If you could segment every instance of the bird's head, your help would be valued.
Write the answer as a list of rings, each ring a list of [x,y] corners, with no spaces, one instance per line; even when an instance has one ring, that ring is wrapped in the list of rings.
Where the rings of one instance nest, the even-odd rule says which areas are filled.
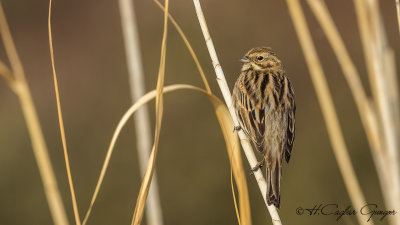
[[[280,69],[281,67],[281,62],[277,55],[273,52],[271,48],[265,47],[257,47],[259,48],[254,48],[247,52],[243,58],[242,57],[241,61],[243,64],[242,71],[247,69],[252,68],[255,70],[267,70]]]

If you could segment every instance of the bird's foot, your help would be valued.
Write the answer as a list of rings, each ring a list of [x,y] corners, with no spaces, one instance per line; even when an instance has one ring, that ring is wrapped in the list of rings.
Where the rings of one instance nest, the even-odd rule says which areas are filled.
[[[254,172],[258,170],[259,169],[264,166],[265,162],[265,157],[264,159],[257,163],[255,167],[251,168],[251,174],[250,172],[251,175],[255,173]]]
[[[233,132],[238,131],[242,130],[241,129],[241,126],[234,126],[233,131]]]

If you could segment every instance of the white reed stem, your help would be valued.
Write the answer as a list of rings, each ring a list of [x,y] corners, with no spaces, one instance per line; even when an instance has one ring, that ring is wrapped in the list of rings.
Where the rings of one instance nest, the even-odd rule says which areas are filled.
[[[223,95],[226,104],[228,108],[235,126],[239,126],[238,120],[234,111],[232,104],[232,100],[230,91],[227,83],[221,66],[218,59],[213,43],[209,33],[207,25],[201,7],[199,0],[193,0],[196,12],[206,43],[215,71],[217,77],[217,81]],[[282,224],[278,213],[274,205],[268,206],[266,198],[267,185],[262,173],[261,170],[257,170],[254,174],[265,203],[271,216],[273,224],[276,225]],[[257,159],[254,153],[251,145],[249,140],[245,134],[240,130],[238,133],[244,152],[248,160],[251,167],[255,167],[257,163]]]
[[[141,56],[139,39],[136,22],[134,7],[132,0],[119,0],[122,28],[125,46],[126,55],[129,74],[129,78],[132,102],[136,102],[141,97],[145,94],[145,87]],[[146,170],[150,152],[152,147],[152,141],[148,110],[147,105],[143,105],[134,115],[137,146],[141,176],[143,176]],[[147,200],[146,209],[146,214],[147,224],[152,225],[163,225],[162,211],[160,201],[156,174],[154,172]]]

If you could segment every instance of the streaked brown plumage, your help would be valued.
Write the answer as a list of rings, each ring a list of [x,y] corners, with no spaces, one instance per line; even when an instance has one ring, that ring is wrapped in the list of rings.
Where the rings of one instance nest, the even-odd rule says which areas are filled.
[[[282,162],[283,156],[289,162],[293,146],[295,134],[295,96],[293,88],[283,69],[282,64],[277,55],[269,48],[262,47],[250,49],[242,59],[243,64],[241,73],[235,84],[233,92],[233,104],[239,121],[240,127],[252,141],[255,147],[265,158],[256,166],[255,170],[262,166],[265,160],[267,164],[267,201],[268,205],[274,204],[278,209],[280,206],[280,179],[282,171]]]

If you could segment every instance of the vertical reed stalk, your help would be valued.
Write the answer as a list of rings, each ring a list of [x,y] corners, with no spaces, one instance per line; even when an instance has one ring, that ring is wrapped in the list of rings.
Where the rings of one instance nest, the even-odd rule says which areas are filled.
[[[140,45],[135,13],[134,8],[133,0],[119,0],[120,14],[127,61],[132,103],[136,102],[139,98],[145,94],[145,89],[144,74],[142,66],[142,60],[140,50]],[[134,116],[137,146],[138,152],[140,169],[142,177],[144,176],[147,166],[151,149],[151,132],[150,123],[147,105],[143,105],[136,113]],[[162,212],[159,195],[156,172],[154,172],[150,188],[146,205],[146,212],[147,224],[152,225],[163,225]]]
[[[232,106],[232,100],[230,91],[228,86],[221,66],[218,59],[212,40],[210,36],[206,22],[201,7],[199,0],[193,0],[196,12],[202,31],[213,65],[217,77],[217,81],[223,95],[226,104],[228,108],[233,121],[235,126],[239,125],[238,124],[238,120]],[[266,199],[266,193],[267,187],[265,179],[262,174],[261,170],[257,170],[254,174],[258,184],[265,203],[271,216],[274,225],[282,224],[278,213],[274,205],[268,206]],[[252,149],[250,141],[246,136],[243,131],[239,131],[238,133],[243,149],[251,167],[255,167],[257,163],[257,160]]]
[[[316,92],[328,131],[329,136],[334,152],[338,165],[351,200],[354,206],[360,209],[366,202],[353,168],[343,136],[329,89],[323,70],[318,57],[307,25],[300,4],[298,0],[287,0],[290,14],[302,48],[306,59],[306,62],[310,71],[310,75]],[[373,224],[372,220],[368,222],[363,218],[361,214],[357,214],[357,216],[359,223],[364,225]]]
[[[375,82],[371,82],[371,85],[374,85],[375,92],[373,92],[374,99],[381,124],[381,131],[383,134],[383,141],[385,144],[389,176],[390,176],[389,182],[390,188],[389,188],[383,192],[389,192],[388,205],[391,208],[396,209],[400,208],[400,170],[399,166],[400,162],[399,153],[399,135],[396,122],[398,117],[400,117],[398,113],[399,103],[394,99],[398,100],[398,96],[391,96],[390,90],[392,79],[396,77],[396,74],[391,74],[396,71],[394,70],[395,65],[390,63],[393,59],[392,51],[388,46],[382,18],[379,11],[379,5],[376,0],[366,1],[368,11],[370,14],[370,26],[372,34],[369,45],[370,49],[372,46],[372,61],[373,65]],[[389,218],[392,224],[400,225],[400,220],[398,216]]]
[[[387,190],[388,182],[390,178],[387,172],[386,158],[384,152],[379,131],[379,126],[377,117],[375,110],[374,105],[370,103],[370,100],[367,96],[361,82],[359,74],[347,51],[343,41],[335,25],[323,0],[307,0],[308,3],[317,19],[324,31],[328,40],[331,45],[340,65],[355,100],[356,105],[360,115],[363,126],[367,135],[367,139],[371,147],[371,152],[378,174],[382,190]],[[382,194],[386,199],[386,192]]]
[[[384,150],[382,154],[385,158],[385,162],[386,168],[385,172],[388,176],[386,189],[382,189],[386,204],[389,208],[396,209],[400,208],[400,170],[399,166],[400,162],[399,145],[400,130],[399,125],[399,98],[398,94],[397,81],[395,71],[394,57],[392,52],[387,43],[382,19],[379,10],[379,3],[375,0],[366,1],[360,0],[354,0],[364,53],[369,76],[370,85],[372,90],[373,99],[373,103],[377,113],[377,119],[379,123],[378,129]],[[400,221],[399,217],[390,217],[391,224],[399,225]]]
[[[8,81],[12,89],[18,97],[22,108],[23,115],[25,119],[30,137],[34,155],[37,163],[44,188],[44,192],[46,197],[54,224],[59,225],[67,225],[69,224],[64,207],[52,166],[48,153],[48,151],[40,125],[38,117],[27,82],[26,81],[24,70],[11,35],[3,9],[1,2],[0,3],[0,31],[7,55],[9,59],[12,69],[10,70],[2,63],[2,71],[10,74],[5,76],[9,78]],[[15,76],[11,78],[11,72]]]
[[[397,18],[399,29],[399,34],[400,32],[400,1],[398,0],[395,1],[396,6]]]

